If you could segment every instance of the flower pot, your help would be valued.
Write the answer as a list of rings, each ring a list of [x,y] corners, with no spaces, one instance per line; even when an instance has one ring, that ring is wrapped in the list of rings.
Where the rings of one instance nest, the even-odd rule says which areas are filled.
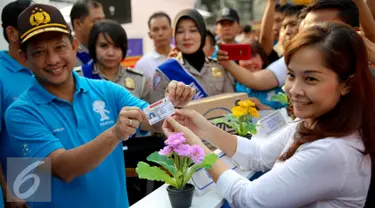
[[[187,183],[182,189],[178,189],[174,187],[169,185],[167,188],[168,193],[170,201],[172,208],[188,208],[191,206],[193,197],[194,189],[195,188],[194,185]]]
[[[246,138],[250,140],[252,138],[252,134],[248,134],[244,136],[242,136],[237,134],[235,135],[240,136]]]

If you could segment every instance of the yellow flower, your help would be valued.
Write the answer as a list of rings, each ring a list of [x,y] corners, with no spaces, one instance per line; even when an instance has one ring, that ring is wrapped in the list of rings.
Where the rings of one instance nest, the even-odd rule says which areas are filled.
[[[236,106],[232,108],[232,112],[234,116],[238,118],[245,115],[246,113],[247,115],[247,109],[240,106]]]
[[[259,117],[259,113],[256,108],[250,108],[249,111],[250,115],[257,118]]]
[[[239,106],[246,108],[251,107],[255,107],[255,103],[251,102],[253,101],[247,100],[242,101],[238,102]]]

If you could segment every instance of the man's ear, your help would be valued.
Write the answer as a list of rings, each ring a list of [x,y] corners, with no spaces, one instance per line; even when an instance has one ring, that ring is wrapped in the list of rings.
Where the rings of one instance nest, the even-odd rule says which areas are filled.
[[[72,48],[75,53],[79,52],[78,51],[79,45],[77,38],[74,38],[73,42],[72,43]]]
[[[74,19],[72,24],[74,25],[74,30],[81,30],[82,26],[80,19]]]
[[[152,32],[148,32],[148,35],[150,39],[153,39],[151,33]]]
[[[9,42],[13,42],[15,43],[19,41],[19,34],[17,29],[12,26],[8,26],[7,28],[6,26],[6,33],[8,37]]]

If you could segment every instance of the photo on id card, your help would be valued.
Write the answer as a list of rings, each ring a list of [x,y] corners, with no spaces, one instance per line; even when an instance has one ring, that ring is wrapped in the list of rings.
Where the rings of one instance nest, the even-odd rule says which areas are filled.
[[[175,109],[172,103],[168,98],[165,98],[152,104],[146,108],[145,107],[144,111],[146,114],[150,125],[153,125],[163,120],[169,116],[175,113]]]

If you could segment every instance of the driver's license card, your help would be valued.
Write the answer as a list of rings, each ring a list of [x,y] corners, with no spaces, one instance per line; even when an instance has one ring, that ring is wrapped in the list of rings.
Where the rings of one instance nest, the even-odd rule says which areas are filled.
[[[150,125],[153,125],[163,120],[169,116],[174,114],[176,111],[172,103],[168,98],[165,98],[152,104],[143,110],[146,114]]]

